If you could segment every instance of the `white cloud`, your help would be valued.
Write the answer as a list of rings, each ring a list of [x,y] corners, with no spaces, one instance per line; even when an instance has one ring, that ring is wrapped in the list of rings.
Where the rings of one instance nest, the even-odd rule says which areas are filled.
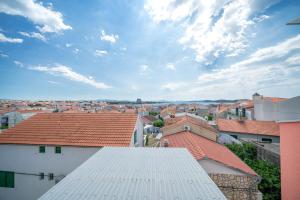
[[[104,56],[108,54],[108,52],[104,50],[95,50],[95,51],[94,55],[98,57],[100,57]]]
[[[254,18],[252,19],[256,22],[261,22],[265,20],[270,18],[270,16],[266,15],[262,15]]]
[[[120,50],[125,51],[127,50],[127,47],[124,47],[120,48]]]
[[[133,84],[130,86],[131,90],[138,91],[139,89],[139,87],[137,85]]]
[[[299,42],[300,44],[300,34],[296,36],[288,39],[275,45],[270,47],[264,48],[258,50],[254,53],[250,55],[250,58],[246,61],[249,62],[256,62],[272,58],[280,58],[287,55],[290,51],[298,49],[300,49]]]
[[[166,66],[167,69],[172,70],[176,70],[175,65],[171,63],[168,63]]]
[[[77,54],[81,51],[77,48],[75,48],[73,51],[74,54]]]
[[[16,60],[15,59],[14,64],[22,68],[24,67],[24,64],[21,62]]]
[[[85,76],[76,72],[72,70],[72,68],[60,64],[56,64],[54,67],[38,66],[34,67],[30,67],[29,69],[47,73],[56,76],[60,76],[68,79],[74,81],[79,82],[90,85],[99,89],[105,89],[110,88],[112,87],[104,83],[96,81],[93,77],[89,76]]]
[[[0,12],[2,12],[11,15],[15,15],[22,16],[28,19],[39,26],[37,27],[42,33],[49,32],[55,32],[57,33],[66,30],[72,29],[72,27],[68,25],[66,25],[63,21],[63,15],[59,12],[52,10],[52,6],[44,7],[42,3],[37,2],[33,0],[2,0],[0,3]]]
[[[22,43],[23,41],[23,39],[17,38],[11,38],[4,35],[5,34],[0,33],[0,42],[16,43]]]
[[[35,38],[41,40],[45,42],[47,40],[44,35],[40,34],[42,33],[34,32],[29,33],[25,32],[19,32],[20,34],[26,37],[33,38]]]
[[[49,81],[51,80],[47,81],[49,83],[55,85],[59,84],[61,83],[54,81]]]
[[[148,0],[144,7],[145,9],[156,23],[159,23],[163,21],[178,23],[184,27],[184,33],[179,41],[184,47],[188,47],[194,50],[196,54],[196,60],[206,64],[210,64],[221,55],[225,55],[235,56],[241,53],[248,45],[248,29],[256,22],[262,21],[268,17],[264,15],[259,16],[259,14],[271,5],[279,1],[277,0],[267,0],[259,3],[251,0],[236,0],[232,1],[224,0],[213,0],[209,1],[203,0],[188,0],[184,1],[166,0]],[[257,16],[254,21],[253,16]]]
[[[184,97],[188,99],[202,98],[212,98],[210,99],[225,98],[231,99],[238,98],[249,98],[254,93],[258,91],[263,91],[270,90],[275,91],[274,95],[277,96],[279,91],[285,92],[280,88],[290,86],[299,91],[300,79],[298,78],[300,75],[300,45],[296,45],[300,43],[300,35],[298,35],[272,46],[258,49],[244,60],[233,64],[226,68],[218,69],[201,74],[196,81],[178,82],[170,83],[160,86],[164,89],[167,89],[173,91],[173,98]]]
[[[72,46],[74,44],[68,43],[67,43],[64,45],[68,48]]]
[[[160,87],[163,89],[164,89],[168,90],[173,91],[177,89],[183,88],[183,87],[187,86],[187,83],[181,82],[171,82],[169,83],[164,84]]]
[[[112,34],[110,35],[106,34],[104,30],[102,30],[101,33],[100,38],[102,41],[106,41],[111,43],[115,43],[119,38],[119,36],[117,35]]]
[[[8,54],[0,53],[0,57],[3,58],[8,58],[10,56],[6,55]]]
[[[297,55],[295,55],[290,57],[285,61],[290,65],[300,65],[300,54],[299,54]]]
[[[144,75],[147,74],[148,70],[149,72],[149,66],[144,64],[139,66],[140,70],[140,75]]]

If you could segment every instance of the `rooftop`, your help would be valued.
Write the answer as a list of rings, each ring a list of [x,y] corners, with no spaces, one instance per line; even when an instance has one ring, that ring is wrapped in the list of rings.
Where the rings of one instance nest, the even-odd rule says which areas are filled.
[[[75,146],[87,146],[91,147],[114,146],[129,146],[136,122],[138,116],[133,113],[39,113],[28,119],[21,122],[14,127],[7,130],[0,134],[0,144],[39,144],[52,145]]]
[[[210,125],[209,125],[207,121],[199,119],[200,118],[195,118],[188,115],[183,116],[185,117],[179,117],[179,120],[177,121],[176,119],[175,121],[173,124],[166,126],[161,129],[165,130],[171,128],[176,127],[180,125],[186,123],[184,122],[189,122],[193,124],[201,127],[215,133],[217,132],[216,129],[215,129]],[[176,116],[175,120],[176,118],[177,118]]]
[[[247,120],[241,120],[243,121],[236,120],[218,119],[217,122],[218,127],[219,131],[231,132],[240,133],[255,134],[264,135],[279,136],[279,126],[276,122],[272,121],[267,121]]]
[[[57,199],[64,200],[85,199],[89,200],[100,199],[132,199],[130,200],[141,199],[153,200],[162,199],[196,199],[215,200],[226,199],[218,188],[203,169],[186,149],[176,148],[125,148],[105,147],[100,150],[84,163],[67,176],[60,182],[43,195],[39,200],[48,200]]]
[[[210,140],[203,137],[190,132],[184,131],[186,132],[181,132],[163,137],[163,139],[167,139],[169,147],[180,147],[187,148],[194,157],[198,160],[205,159],[203,158],[208,158],[216,161],[235,169],[237,169],[247,174],[256,175],[256,173],[233,153],[226,147],[222,145]]]
[[[273,97],[263,97],[264,99],[269,100],[275,103],[284,101],[289,100],[287,98],[283,98]]]

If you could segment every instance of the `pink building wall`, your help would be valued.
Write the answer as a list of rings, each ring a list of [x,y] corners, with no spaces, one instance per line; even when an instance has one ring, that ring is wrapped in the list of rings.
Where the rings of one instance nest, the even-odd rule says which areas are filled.
[[[281,175],[281,195],[283,200],[300,200],[300,121],[295,122],[280,122],[280,143]]]

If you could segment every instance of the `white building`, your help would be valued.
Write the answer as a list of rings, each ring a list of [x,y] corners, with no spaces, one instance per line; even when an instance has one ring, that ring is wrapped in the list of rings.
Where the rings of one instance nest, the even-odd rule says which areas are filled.
[[[48,114],[38,114],[7,130],[0,134],[0,200],[29,200],[36,199],[48,190],[92,155],[104,146],[143,146],[143,127],[140,119],[137,115],[130,113],[50,113]]]
[[[265,97],[261,95],[257,94],[253,94],[254,110],[254,119],[256,120],[269,121],[277,121],[292,120],[296,120],[300,118],[300,96],[295,97],[288,99],[279,98]]]

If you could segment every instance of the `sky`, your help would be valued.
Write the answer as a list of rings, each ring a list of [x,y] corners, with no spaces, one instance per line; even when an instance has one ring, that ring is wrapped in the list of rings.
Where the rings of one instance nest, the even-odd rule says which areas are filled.
[[[177,0],[92,0],[88,1],[72,0],[65,1],[53,0],[42,1],[26,0],[0,0],[0,99],[59,100],[87,100],[100,99],[133,100],[140,98],[144,100],[190,100],[251,98],[255,91],[265,96],[292,97],[300,95],[300,25],[288,26],[286,23],[300,16],[300,1],[294,0]]]

